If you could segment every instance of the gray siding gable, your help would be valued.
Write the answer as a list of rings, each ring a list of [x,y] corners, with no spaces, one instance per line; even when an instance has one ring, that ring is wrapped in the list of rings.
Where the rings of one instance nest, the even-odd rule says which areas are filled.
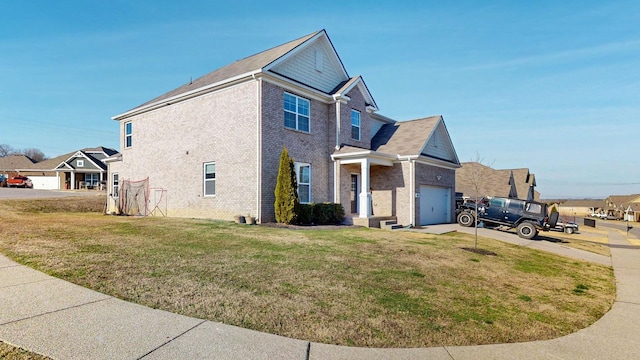
[[[300,50],[276,64],[269,71],[286,77],[327,93],[330,93],[337,85],[349,79],[338,57],[326,36],[322,36],[301,48]]]
[[[423,155],[443,160],[446,160],[454,163],[458,163],[458,159],[451,140],[443,122],[439,122],[431,134],[422,152]]]

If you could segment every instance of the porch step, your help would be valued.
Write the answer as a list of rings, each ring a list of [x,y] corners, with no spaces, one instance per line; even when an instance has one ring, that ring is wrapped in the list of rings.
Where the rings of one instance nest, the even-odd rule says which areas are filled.
[[[380,222],[380,228],[390,230],[399,229],[403,228],[403,226],[399,224],[398,225],[396,220],[383,220],[381,221]]]

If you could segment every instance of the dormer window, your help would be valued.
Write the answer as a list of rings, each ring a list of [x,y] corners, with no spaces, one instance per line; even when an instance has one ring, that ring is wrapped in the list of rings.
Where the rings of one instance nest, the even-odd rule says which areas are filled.
[[[84,160],[77,160],[77,167],[84,167]]]

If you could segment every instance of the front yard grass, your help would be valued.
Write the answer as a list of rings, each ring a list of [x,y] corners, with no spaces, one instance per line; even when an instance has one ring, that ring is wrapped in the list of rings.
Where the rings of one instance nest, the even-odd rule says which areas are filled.
[[[265,226],[238,225],[228,222],[189,219],[116,217],[101,215],[102,203],[92,204],[96,212],[86,212],[92,205],[78,203],[100,201],[92,198],[76,198],[30,201],[0,201],[0,251],[19,262],[77,284],[132,302],[181,314],[310,341],[353,346],[380,347],[419,347],[517,342],[555,338],[588,326],[610,309],[616,295],[612,268],[557,256],[484,238],[480,238],[480,246],[498,256],[483,256],[461,249],[473,246],[473,236],[457,233],[442,235],[348,227],[300,230]]]

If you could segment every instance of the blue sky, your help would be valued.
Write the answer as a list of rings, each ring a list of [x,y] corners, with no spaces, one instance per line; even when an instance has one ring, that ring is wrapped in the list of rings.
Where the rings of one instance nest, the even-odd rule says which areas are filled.
[[[19,148],[35,147],[52,157],[82,148],[102,145],[119,149],[118,124],[110,118],[231,62],[325,28],[350,75],[362,75],[383,114],[397,120],[407,120],[442,114],[461,162],[477,160],[498,169],[527,167],[534,173],[543,198],[572,197],[602,197],[640,192],[640,1],[537,1],[533,2],[351,1],[342,3],[267,1],[63,1],[5,1],[0,12],[0,143]]]

